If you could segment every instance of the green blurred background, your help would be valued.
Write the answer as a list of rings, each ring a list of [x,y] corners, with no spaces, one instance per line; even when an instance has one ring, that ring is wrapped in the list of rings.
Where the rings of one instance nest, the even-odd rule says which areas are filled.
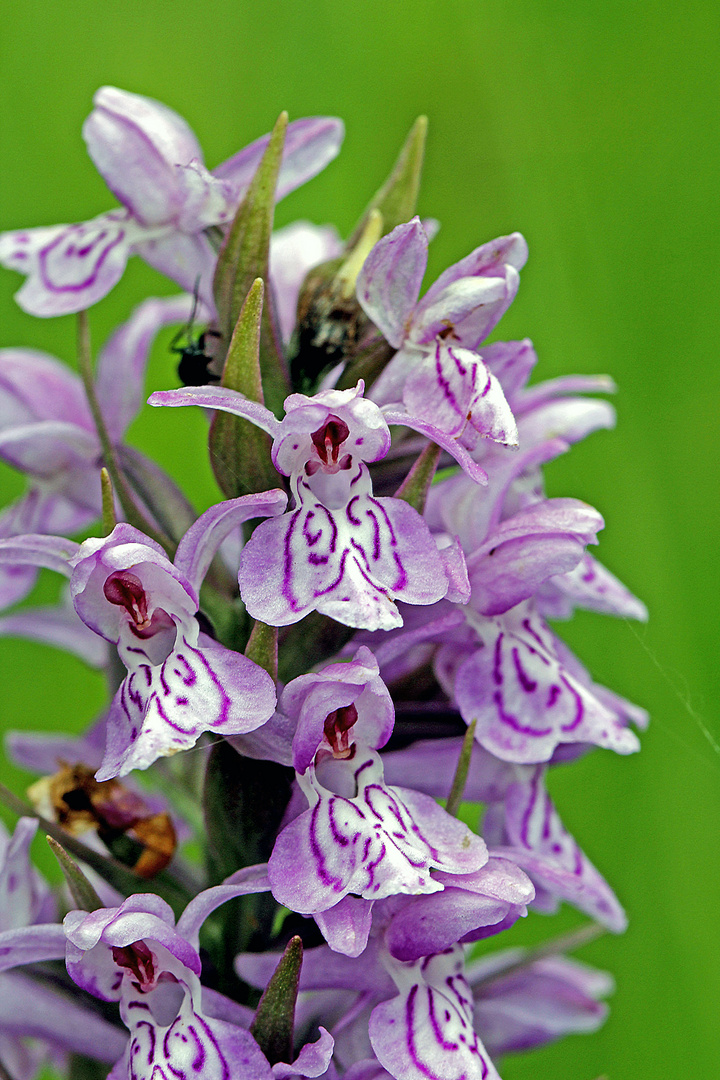
[[[603,0],[495,0],[329,3],[172,0],[75,0],[67,5],[27,0],[3,15],[0,103],[2,151],[0,228],[84,220],[114,205],[84,150],[79,131],[97,87],[106,83],[159,98],[189,119],[212,166],[270,128],[278,112],[339,114],[348,125],[344,152],[324,174],[281,204],[276,221],[335,222],[344,235],[385,174],[415,115],[429,114],[430,134],[420,212],[443,223],[432,249],[428,280],[479,243],[518,228],[527,236],[531,253],[519,294],[497,337],[532,336],[540,357],[539,375],[609,372],[619,383],[617,431],[597,434],[546,470],[550,494],[584,497],[606,515],[600,558],[647,602],[652,616],[647,628],[584,613],[560,630],[598,679],[650,709],[653,720],[640,756],[622,759],[601,751],[552,776],[552,788],[565,822],[615,887],[631,918],[624,938],[604,937],[578,955],[615,973],[618,985],[609,1022],[600,1033],[504,1061],[503,1079],[628,1080],[720,1077],[720,721],[717,708],[718,362],[718,21],[716,4]],[[81,729],[103,705],[102,679],[52,649],[2,640],[2,725]],[[201,509],[217,498],[202,449],[204,420],[188,411],[146,409],[130,433],[181,479]],[[32,320],[11,299],[21,280],[5,270],[0,275],[1,344],[40,347],[73,363],[74,320]],[[134,259],[120,286],[91,312],[96,343],[148,293],[174,293],[175,287]],[[566,909],[552,922],[537,914],[505,936],[510,943],[533,941],[579,924],[578,915]],[[150,389],[174,384],[166,334],[152,357]],[[2,503],[22,489],[22,479],[1,467]],[[10,783],[20,792],[27,777],[5,766]],[[52,596],[57,584],[47,581],[34,598]]]

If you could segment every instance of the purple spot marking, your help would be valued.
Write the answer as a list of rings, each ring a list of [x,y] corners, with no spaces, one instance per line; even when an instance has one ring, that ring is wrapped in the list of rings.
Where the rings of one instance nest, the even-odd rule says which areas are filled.
[[[537,682],[529,678],[522,666],[519,655],[519,650],[514,646],[512,650],[512,655],[518,679],[523,689],[526,693],[533,693],[537,688]]]
[[[531,726],[521,724],[515,716],[504,711],[502,692],[499,690],[494,693],[493,697],[497,710],[500,721],[519,733],[528,735],[534,737],[542,737],[552,734],[552,727],[545,729],[537,729]]]
[[[582,721],[584,716],[584,706],[580,695],[570,684],[565,676],[561,675],[561,680],[575,700],[576,707],[574,719],[566,725],[561,725],[561,731],[566,732],[575,730]]]

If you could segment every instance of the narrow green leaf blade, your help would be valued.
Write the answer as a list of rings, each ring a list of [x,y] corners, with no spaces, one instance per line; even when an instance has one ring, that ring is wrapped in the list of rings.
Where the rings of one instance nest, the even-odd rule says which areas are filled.
[[[268,145],[252,181],[230,227],[220,252],[214,282],[214,290],[222,340],[229,343],[246,297],[256,277],[268,281],[269,249],[273,224],[276,183],[281,162],[288,119],[287,113],[282,112],[272,132]],[[270,409],[278,413],[290,388],[286,361],[271,299],[263,307],[260,338],[260,362],[265,399]]]
[[[386,234],[400,224],[408,221],[415,215],[423,163],[427,129],[427,117],[421,115],[415,122],[387,180],[372,199],[347,244],[347,250],[353,248],[366,226],[370,214],[373,209],[379,210],[383,218],[383,233]]]
[[[104,906],[96,891],[79,866],[72,858],[61,844],[52,837],[47,834],[46,839],[60,865],[75,903],[80,910],[91,912]]]
[[[209,439],[211,462],[218,484],[228,499],[268,490],[278,486],[278,475],[272,464],[270,452],[271,442],[268,434],[247,420],[218,410],[212,420]],[[249,399],[264,404],[264,397],[260,361],[264,288],[262,278],[256,278],[250,287],[234,328],[223,369],[222,386],[241,392]]]
[[[261,998],[250,1031],[271,1065],[281,1062],[291,1063],[293,1053],[294,1016],[303,956],[302,939],[296,935],[289,942],[282,957]]]

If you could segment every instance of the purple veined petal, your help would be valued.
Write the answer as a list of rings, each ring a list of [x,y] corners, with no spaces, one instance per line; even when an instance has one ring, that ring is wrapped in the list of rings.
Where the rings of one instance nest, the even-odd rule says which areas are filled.
[[[275,231],[271,238],[269,262],[270,276],[274,292],[275,308],[284,342],[289,342],[295,326],[298,297],[303,282],[308,271],[319,264],[340,255],[342,251],[342,243],[333,225],[317,226],[302,220]]]
[[[111,211],[88,222],[7,233],[0,236],[0,264],[24,272],[28,276],[15,298],[21,308],[31,314],[46,317],[78,312],[93,305],[107,294],[122,276],[133,244],[144,236],[144,229],[129,218],[125,211]]]
[[[388,425],[400,425],[408,427],[422,434],[448,452],[458,463],[466,474],[478,484],[487,485],[488,481],[488,476],[486,471],[472,459],[466,448],[457,440],[433,424],[420,417],[412,415],[395,406],[383,406],[383,414]]]
[[[189,294],[163,299],[148,299],[138,306],[127,321],[116,330],[103,347],[98,358],[96,381],[96,393],[111,439],[119,441],[139,410],[144,398],[143,392],[146,366],[154,337],[163,326],[187,322],[190,317],[194,300]]]
[[[287,494],[278,488],[272,491],[243,496],[212,506],[200,516],[182,538],[178,547],[174,562],[178,571],[186,577],[197,594],[211,562],[223,541],[233,529],[253,518],[273,516],[283,513],[287,504]]]
[[[520,604],[499,618],[483,620],[473,624],[482,645],[459,665],[455,679],[454,692],[460,711],[467,724],[477,719],[476,738],[489,751],[504,760],[525,764],[547,761],[559,743],[589,742],[623,753],[631,753],[640,748],[637,737],[581,683],[561,663],[554,648],[552,634],[526,604]]]
[[[319,1026],[320,1036],[315,1042],[305,1043],[292,1064],[276,1063],[272,1068],[273,1073],[277,1080],[284,1080],[288,1077],[297,1076],[305,1078],[315,1078],[325,1074],[329,1066],[334,1047],[334,1039],[326,1029]]]
[[[358,957],[366,948],[371,927],[374,902],[359,897],[347,895],[330,909],[314,913],[315,921],[328,944],[333,951],[351,957]]]
[[[16,535],[34,531],[38,526],[38,510],[44,499],[38,488],[34,488],[0,512],[0,539],[5,540]],[[19,564],[0,562],[0,611],[22,600],[32,589],[37,578],[37,567]]]
[[[503,855],[520,865],[531,877],[537,886],[568,901],[615,933],[622,933],[627,925],[626,916],[613,891],[564,827],[545,787],[545,767],[535,769],[524,781],[511,785],[505,797],[505,832],[509,846],[505,848],[495,848],[493,853]]]
[[[255,877],[249,876],[248,880],[233,884],[225,883],[202,891],[188,904],[177,923],[177,933],[191,943],[195,948],[199,948],[199,929],[207,917],[220,906],[229,900],[239,896],[268,891],[271,887],[265,873]]]
[[[71,423],[94,432],[94,426],[81,381],[77,375],[54,357],[37,350],[21,348],[0,349],[0,430],[34,421],[53,420]]]
[[[154,406],[164,406],[177,407],[189,405],[198,405],[231,413],[249,420],[268,433],[274,438],[281,433],[281,424],[267,408],[246,398],[241,393],[218,386],[205,386],[203,387],[185,387],[174,390],[158,391],[152,394],[147,403]]]
[[[586,553],[576,567],[562,575],[549,579],[538,596],[538,606],[545,616],[551,618],[570,618],[576,606],[591,610],[647,622],[648,614],[646,606],[626,588],[621,581],[590,555]]]
[[[409,414],[420,417],[458,440],[473,450],[481,437],[515,447],[518,441],[517,425],[498,381],[488,370],[479,355],[469,350],[460,348],[438,339],[431,352],[427,353],[412,375],[406,380],[403,392],[403,402]]]
[[[288,125],[275,197],[277,202],[322,171],[338,154],[344,135],[344,127],[341,120],[329,117],[310,117],[295,121]],[[228,181],[234,186],[237,199],[241,198],[253,178],[269,140],[266,134],[212,170],[215,176]]]
[[[428,239],[418,216],[407,223],[399,225],[377,243],[368,256],[358,276],[356,288],[357,299],[368,316],[382,332],[387,340],[394,348],[399,349],[407,336],[412,316],[415,309],[427,263]]]
[[[419,961],[410,969],[399,970],[395,976],[401,989],[398,996],[377,1006],[371,1016],[369,1030],[371,1044],[379,1061],[396,1080],[444,1080],[461,1077],[465,1080],[500,1080],[499,1075],[473,1028],[472,994],[462,973],[462,955],[459,949]]]
[[[250,614],[272,625],[287,625],[297,621],[313,609],[348,625],[371,629],[389,629],[402,624],[393,600],[397,599],[414,604],[431,604],[442,598],[448,586],[437,547],[419,514],[404,501],[388,498],[376,499],[367,493],[366,467],[361,463],[358,474],[350,478],[350,491],[357,480],[356,492],[344,508],[332,512],[304,490],[298,510],[259,525],[243,550],[239,576],[241,595]]]
[[[292,742],[295,729],[295,723],[277,711],[266,723],[253,731],[243,735],[227,736],[226,740],[243,756],[258,760],[270,760],[283,765],[292,766]]]
[[[352,760],[331,762],[333,790],[324,787],[311,768],[299,781],[311,802],[310,808],[287,826],[279,835],[267,867],[274,897],[280,902],[305,915],[327,910],[351,893],[370,901],[401,893],[432,893],[442,888],[428,873],[432,866],[465,873],[478,868],[488,859],[484,843],[430,798],[405,789],[389,789],[384,784],[381,760],[375,751],[361,748]],[[346,794],[335,794],[336,787],[342,787]]]
[[[90,157],[112,192],[137,220],[147,226],[171,223],[182,208],[180,185],[175,166],[187,164],[202,157],[199,145],[187,123],[175,112],[160,102],[106,85],[94,95],[94,109],[83,125],[83,134]]]
[[[153,667],[146,663],[131,671],[121,685],[112,703],[108,717],[106,753],[96,777],[100,781],[124,775],[134,768],[147,768],[157,757],[194,746],[200,734],[206,731],[214,731],[220,734],[236,734],[254,730],[272,715],[276,703],[275,686],[268,673],[243,656],[207,639],[207,645],[194,646],[182,638],[161,666]]]
[[[65,954],[65,935],[62,925],[58,923],[50,923],[13,928],[0,932],[0,972],[17,966],[64,958]]]
[[[171,230],[164,234],[138,240],[133,246],[133,251],[151,266],[174,281],[189,293],[194,293],[197,284],[199,298],[210,317],[215,314],[215,309],[212,286],[217,257],[204,233],[190,235]]]
[[[139,997],[121,1006],[121,1013],[131,1032],[131,1039],[121,1076],[201,1077],[205,1080],[273,1080],[273,1074],[267,1061],[250,1033],[232,1023],[203,1014],[199,1007],[200,991],[199,984],[193,995],[186,991],[177,1014],[167,1026],[156,1023],[148,1004]]]
[[[84,1007],[81,1003],[37,980],[18,973],[7,973],[0,980],[0,1029],[3,1033],[19,1037],[39,1038],[63,1050],[85,1055],[112,1064],[123,1054],[127,1040],[126,1034],[115,1025],[105,1020],[93,1009]]]
[[[483,276],[492,277],[503,276],[507,269],[511,268],[517,272],[521,270],[527,261],[528,251],[526,242],[520,233],[514,233],[481,245],[463,259],[446,269],[427,291],[420,302],[419,309],[422,313],[439,298],[449,286],[463,278]],[[465,347],[474,347],[469,344]]]
[[[0,541],[0,565],[20,565],[41,567],[50,569],[69,577],[73,571],[69,563],[76,555],[80,547],[78,543],[63,537],[34,534],[27,534],[9,537]]]

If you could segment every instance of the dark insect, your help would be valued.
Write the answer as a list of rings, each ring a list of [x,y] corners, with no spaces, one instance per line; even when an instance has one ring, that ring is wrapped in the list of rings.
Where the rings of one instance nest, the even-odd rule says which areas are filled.
[[[213,354],[206,351],[208,338],[221,339],[222,335],[216,331],[208,329],[201,333],[196,341],[193,337],[193,326],[198,304],[198,286],[196,283],[192,311],[187,326],[180,329],[170,344],[170,351],[180,356],[177,368],[178,377],[184,386],[199,386],[219,383],[221,378],[209,369],[215,358]],[[184,338],[185,344],[177,344]]]

